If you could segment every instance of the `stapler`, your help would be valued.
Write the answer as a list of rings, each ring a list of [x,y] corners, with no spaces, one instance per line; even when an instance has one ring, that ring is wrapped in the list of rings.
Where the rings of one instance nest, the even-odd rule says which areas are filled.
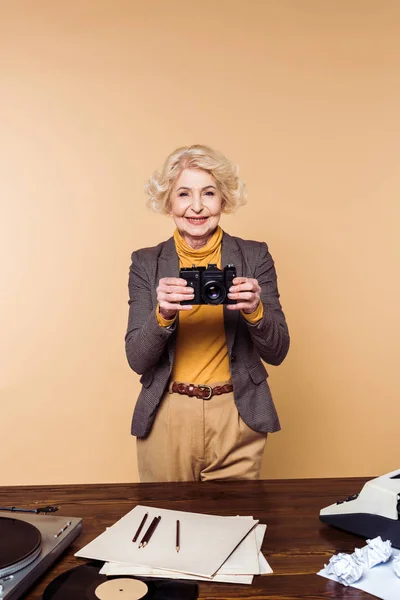
[[[339,529],[359,535],[365,538],[373,538],[379,536],[385,541],[389,539],[394,547],[400,548],[400,469],[370,480],[363,487],[361,491],[322,509],[320,513],[320,520]]]

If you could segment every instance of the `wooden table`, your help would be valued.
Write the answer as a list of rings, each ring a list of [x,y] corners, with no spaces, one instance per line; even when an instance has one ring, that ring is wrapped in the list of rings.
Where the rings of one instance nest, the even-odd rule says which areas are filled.
[[[124,484],[6,487],[0,488],[0,505],[33,507],[38,505],[56,505],[60,507],[58,515],[83,517],[83,532],[62,557],[31,590],[25,598],[29,600],[39,600],[47,584],[59,574],[86,561],[75,558],[73,554],[138,504],[164,508],[223,515],[251,515],[268,525],[262,549],[273,570],[273,575],[255,576],[252,586],[215,583],[200,583],[199,599],[224,599],[251,598],[255,600],[337,599],[341,598],[371,600],[372,596],[353,588],[347,588],[315,574],[338,551],[351,553],[355,547],[364,545],[362,538],[328,527],[319,521],[319,510],[339,499],[360,491],[367,478],[342,479],[316,479],[194,483]]]

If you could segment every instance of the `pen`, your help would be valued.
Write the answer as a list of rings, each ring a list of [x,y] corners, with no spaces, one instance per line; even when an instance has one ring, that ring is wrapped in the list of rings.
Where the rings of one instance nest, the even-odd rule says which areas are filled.
[[[176,522],[176,552],[179,552],[180,548],[180,522],[178,519]]]
[[[132,542],[136,542],[139,535],[145,523],[148,516],[148,513],[146,513],[143,518],[136,532],[134,538],[133,536]]]
[[[144,547],[148,544],[158,524],[161,519],[161,516],[157,517],[155,517],[147,530],[141,541],[139,545],[139,548]]]
[[[153,521],[150,526],[142,540],[141,545],[142,543],[142,547],[145,547],[149,542],[158,524],[161,519],[161,515],[153,519]]]

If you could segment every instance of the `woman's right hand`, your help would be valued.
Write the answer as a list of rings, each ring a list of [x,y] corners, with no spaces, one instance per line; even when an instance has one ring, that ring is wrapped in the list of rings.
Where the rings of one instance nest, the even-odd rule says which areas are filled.
[[[195,297],[191,286],[187,286],[187,281],[181,278],[169,277],[159,279],[159,283],[157,289],[157,299],[159,307],[159,312],[162,317],[167,320],[173,319],[176,315],[178,311],[192,310],[192,305],[181,305],[180,302],[184,300],[191,300]]]

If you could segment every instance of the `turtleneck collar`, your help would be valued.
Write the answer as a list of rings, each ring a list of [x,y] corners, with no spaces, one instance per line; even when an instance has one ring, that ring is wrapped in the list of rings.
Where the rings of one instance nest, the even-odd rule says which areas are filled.
[[[206,245],[198,249],[191,248],[186,242],[177,229],[174,232],[174,240],[177,253],[180,259],[194,259],[198,261],[208,257],[219,249],[221,245],[223,233],[222,229],[218,226]]]

